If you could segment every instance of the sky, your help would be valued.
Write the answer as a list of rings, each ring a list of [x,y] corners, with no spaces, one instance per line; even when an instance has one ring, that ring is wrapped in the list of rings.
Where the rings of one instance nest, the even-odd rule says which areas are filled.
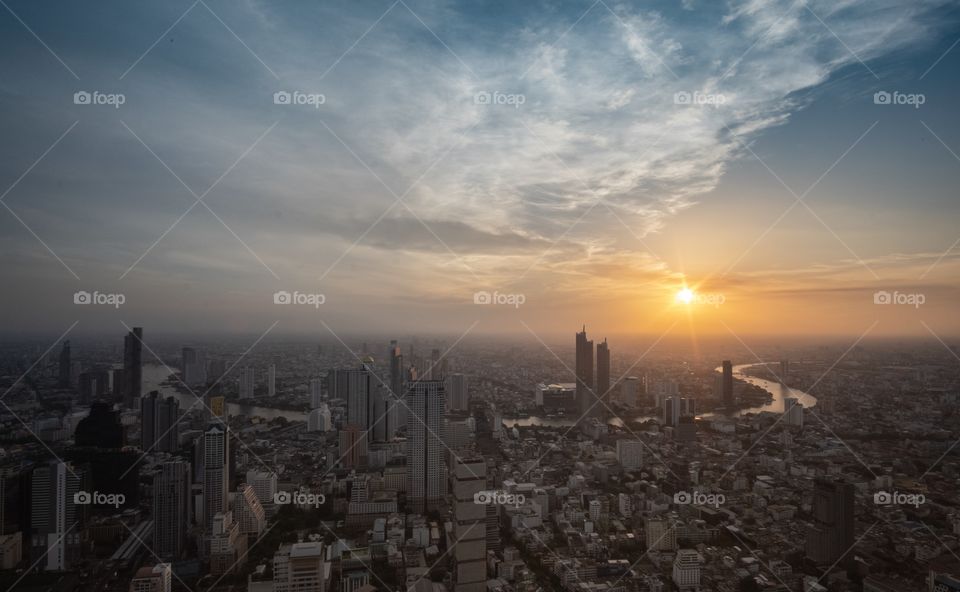
[[[955,117],[960,59],[960,6],[931,0],[593,2],[367,1],[340,3],[201,0],[48,4],[3,0],[0,7],[0,259],[4,273],[0,333],[58,334],[74,324],[80,332],[123,332],[123,324],[183,333],[259,333],[275,323],[279,333],[308,334],[328,326],[344,332],[569,334],[584,323],[602,334],[658,334],[675,329],[697,334],[955,336],[959,333],[960,121]],[[92,304],[75,304],[76,293],[91,293]]]

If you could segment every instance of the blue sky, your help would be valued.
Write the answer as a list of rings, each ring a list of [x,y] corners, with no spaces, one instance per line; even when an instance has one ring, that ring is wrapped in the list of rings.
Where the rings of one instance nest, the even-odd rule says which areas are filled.
[[[127,293],[123,319],[179,329],[255,331],[280,314],[294,325],[313,314],[268,306],[275,290],[319,291],[327,295],[325,314],[356,330],[430,327],[457,332],[477,289],[527,293],[526,320],[544,325],[604,302],[634,301],[640,318],[682,282],[700,283],[775,310],[792,310],[778,299],[920,286],[931,293],[930,318],[945,322],[957,291],[954,254],[944,254],[957,236],[960,139],[956,110],[960,28],[956,3],[929,1],[758,2],[306,2],[110,2],[58,5],[6,0],[0,15],[0,191],[6,191],[0,222],[8,331],[51,331],[82,316],[86,327],[117,322],[117,312],[67,306],[76,289]],[[276,91],[323,94],[319,108],[273,104]],[[73,104],[76,91],[123,94],[123,106]],[[923,106],[873,104],[876,91],[924,95]],[[829,169],[802,205],[777,221],[794,199],[776,177],[801,194]],[[676,104],[677,93],[721,98],[720,106]],[[890,320],[890,332],[917,329],[913,317]],[[477,104],[482,94],[514,97],[511,104]],[[600,327],[624,321],[622,309],[610,310]],[[492,331],[517,324],[509,317],[488,319]],[[859,301],[831,298],[831,309],[844,310]],[[69,128],[69,132],[20,180],[21,175]]]

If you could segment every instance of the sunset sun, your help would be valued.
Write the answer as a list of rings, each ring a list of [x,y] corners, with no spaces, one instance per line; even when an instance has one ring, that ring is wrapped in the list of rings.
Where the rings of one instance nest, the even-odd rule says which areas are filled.
[[[694,300],[695,296],[694,292],[690,289],[685,287],[677,293],[676,298],[675,296],[676,301],[681,302],[685,304],[690,304]]]

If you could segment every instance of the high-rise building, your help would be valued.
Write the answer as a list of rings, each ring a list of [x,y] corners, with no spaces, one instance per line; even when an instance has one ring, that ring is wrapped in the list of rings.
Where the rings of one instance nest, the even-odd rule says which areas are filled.
[[[89,404],[99,399],[105,398],[110,389],[110,371],[104,368],[96,368],[79,374],[79,387],[81,403],[85,404]]]
[[[86,505],[80,502],[82,492],[90,494],[89,477],[85,469],[64,462],[55,461],[35,468],[32,473],[31,508],[31,556],[45,558],[44,569],[50,571],[68,571],[81,552],[85,535]]]
[[[803,406],[796,397],[784,397],[784,416],[783,420],[786,425],[803,428],[804,417],[803,412]]]
[[[616,452],[617,460],[624,469],[629,470],[641,468],[643,457],[643,444],[638,440],[632,440],[623,439],[617,440],[616,447]]]
[[[608,406],[611,386],[610,371],[610,352],[606,338],[604,341],[598,344],[596,350],[596,394],[603,401],[603,405]]]
[[[326,432],[332,429],[331,413],[329,408],[325,403],[318,408],[312,409],[308,417],[308,432]]]
[[[673,580],[675,584],[681,591],[692,590],[699,590],[700,586],[701,568],[701,557],[697,551],[692,549],[681,549],[677,551],[673,566]]]
[[[454,373],[446,376],[446,395],[450,410],[455,411],[467,411],[469,408],[469,398],[467,378],[464,374]]]
[[[784,359],[779,362],[779,379],[782,384],[787,384],[789,377],[789,373],[790,365],[789,360]]]
[[[66,340],[63,344],[59,356],[58,379],[58,386],[61,388],[67,388],[71,386],[70,382],[71,368],[71,352],[70,341]]]
[[[346,467],[357,467],[367,465],[368,443],[368,432],[353,424],[348,424],[339,431],[339,449],[340,463]]]
[[[276,364],[270,364],[268,368],[268,397],[272,398],[276,396]]]
[[[239,383],[239,399],[252,399],[255,395],[255,383],[256,379],[255,372],[255,368],[245,366],[240,370]]]
[[[648,551],[672,551],[676,549],[676,525],[667,520],[668,519],[649,517],[644,519],[644,528],[646,544]]]
[[[722,401],[725,406],[730,407],[734,404],[733,391],[733,377],[732,362],[728,360],[724,360],[722,363],[722,381],[721,385],[722,393]]]
[[[252,487],[259,501],[263,504],[272,504],[274,501],[274,496],[277,492],[277,484],[278,478],[277,474],[271,471],[248,470],[246,474],[246,483]]]
[[[310,379],[310,391],[311,409],[315,409],[321,407],[323,404],[323,383],[322,379],[316,378]]]
[[[212,528],[214,515],[228,511],[229,487],[229,434],[225,425],[219,424],[212,424],[204,434],[203,439],[204,480],[203,485],[203,508],[204,526],[208,531]]]
[[[234,503],[234,513],[241,534],[259,536],[264,529],[266,522],[266,514],[254,488],[249,484],[241,484],[236,491]]]
[[[304,542],[306,543],[284,544],[275,554],[273,560],[273,592],[325,592],[327,580],[330,574],[330,563],[324,561],[325,551],[321,542]]]
[[[445,404],[444,382],[439,380],[418,380],[408,384],[405,398],[408,406],[407,439],[407,468],[408,474],[407,501],[413,512],[424,513],[429,509],[435,508],[442,499],[445,491],[445,468],[443,460],[442,421]]]
[[[636,407],[640,405],[641,381],[639,378],[631,376],[624,379],[621,388],[621,403],[629,407]]]
[[[202,352],[190,347],[182,347],[181,364],[181,380],[189,387],[201,386],[207,383],[206,361]]]
[[[209,539],[209,570],[211,575],[219,575],[238,572],[244,564],[247,554],[247,537],[241,533],[239,525],[233,518],[233,512],[226,510],[214,515]]]
[[[596,410],[594,406],[596,399],[593,393],[594,383],[594,368],[593,364],[594,352],[593,341],[587,339],[585,325],[583,331],[576,334],[576,357],[575,364],[577,398],[579,405],[581,420],[593,415]]]
[[[452,483],[453,497],[455,503],[453,528],[448,532],[448,549],[452,548],[452,553],[455,563],[455,592],[486,592],[486,505],[477,503],[474,495],[486,489],[486,464],[483,458],[455,460]]]
[[[141,449],[145,452],[175,452],[179,446],[179,403],[175,397],[169,397],[162,399],[158,391],[153,391],[146,396],[140,399],[141,415]]]
[[[172,568],[170,563],[160,563],[153,566],[149,566],[141,567],[135,574],[132,580],[129,588],[129,592],[170,592],[172,584]]]
[[[178,460],[161,463],[153,472],[153,489],[152,516],[154,523],[153,550],[160,558],[180,559],[186,550],[187,537],[192,515],[191,506],[191,467],[189,462]]]
[[[825,478],[819,478],[815,480],[813,496],[813,522],[808,526],[805,549],[807,557],[818,565],[829,565],[841,559],[851,548],[854,542],[854,504],[855,498],[854,485],[844,481]]]
[[[392,412],[395,419],[389,423],[394,426],[394,430],[402,425],[406,425],[407,419],[407,411],[405,403],[402,399],[405,393],[404,384],[404,379],[405,375],[402,355],[400,347],[394,339],[390,345],[390,389],[392,397],[388,404],[388,411]]]
[[[663,405],[663,425],[674,427],[680,423],[681,411],[681,397],[672,396],[665,399]]]
[[[125,407],[129,409],[137,409],[142,393],[142,358],[143,328],[135,327],[124,337],[124,368],[123,377],[125,382],[124,397]]]

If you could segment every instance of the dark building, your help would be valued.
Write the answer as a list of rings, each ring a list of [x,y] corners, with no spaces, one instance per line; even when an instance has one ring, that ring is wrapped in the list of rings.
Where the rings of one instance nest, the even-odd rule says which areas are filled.
[[[123,396],[124,405],[130,409],[135,409],[141,396],[142,382],[142,347],[143,331],[141,327],[135,327],[124,337],[124,370],[123,374],[125,385]]]
[[[74,434],[75,446],[63,452],[65,459],[76,465],[88,468],[88,476],[93,490],[106,493],[123,493],[125,500],[123,508],[136,508],[139,500],[139,490],[138,486],[140,455],[133,451],[124,451],[125,439],[124,430],[117,412],[113,410],[111,404],[104,402],[95,402],[91,407],[90,414],[79,422]]]
[[[818,565],[831,565],[845,556],[852,557],[848,552],[854,543],[854,506],[855,496],[853,484],[838,480],[819,478],[815,482],[812,507],[813,523],[808,527],[805,548],[807,557]]]
[[[610,351],[606,339],[603,342],[598,344],[596,350],[596,394],[603,400],[605,404],[609,404],[610,394]]]
[[[733,380],[732,363],[728,360],[724,360],[722,363],[722,380],[721,387],[723,404],[728,407],[734,405],[733,390]]]
[[[67,388],[70,386],[71,370],[71,352],[70,341],[66,340],[63,344],[59,357],[58,380],[58,386],[61,388]]]
[[[594,371],[593,362],[594,352],[593,341],[587,339],[585,325],[582,332],[576,334],[576,394],[582,420],[594,413],[595,397],[593,393],[594,381]]]
[[[105,398],[110,389],[110,374],[108,369],[99,368],[81,373],[79,377],[79,386],[81,401],[84,404],[89,404],[98,399]]]
[[[179,447],[179,432],[178,428],[179,410],[179,402],[173,396],[162,399],[157,391],[152,391],[149,395],[140,399],[141,413],[141,447],[143,451],[150,451],[175,452]]]
[[[105,402],[96,402],[91,405],[89,414],[79,422],[74,434],[75,445],[81,447],[94,447],[108,449],[121,449],[124,445],[124,431],[117,412],[113,410],[110,404]]]

